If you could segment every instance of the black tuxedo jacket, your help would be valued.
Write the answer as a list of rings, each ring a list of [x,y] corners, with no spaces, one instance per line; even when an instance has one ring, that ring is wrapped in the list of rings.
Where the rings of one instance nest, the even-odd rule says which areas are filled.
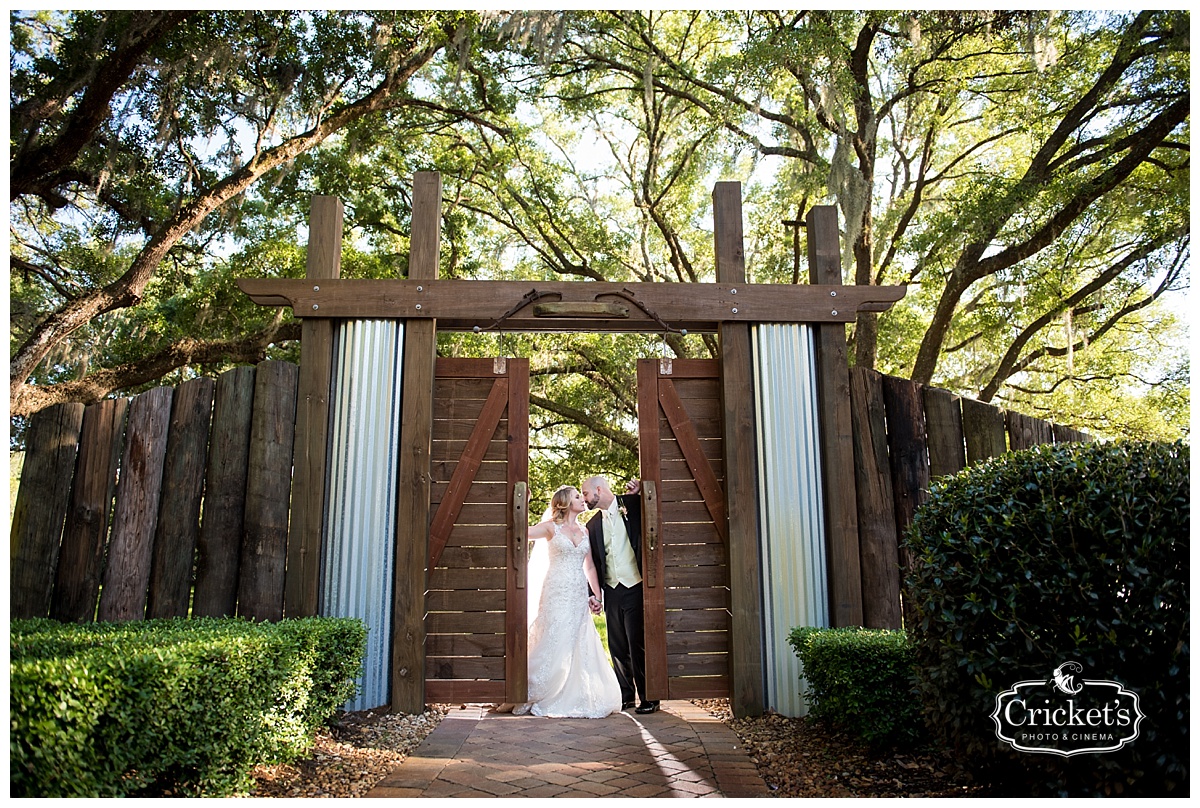
[[[641,534],[641,494],[617,495],[618,504],[627,510],[622,516],[637,563],[639,572],[641,573],[641,554],[640,550]],[[603,514],[598,512],[586,523],[592,558],[596,568],[600,585],[604,585],[606,574],[606,556],[603,532]]]

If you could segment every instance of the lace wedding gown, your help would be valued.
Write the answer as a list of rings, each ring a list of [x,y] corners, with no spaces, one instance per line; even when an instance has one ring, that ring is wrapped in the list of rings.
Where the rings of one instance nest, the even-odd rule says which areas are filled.
[[[617,678],[603,647],[587,604],[588,586],[584,570],[584,558],[590,551],[586,536],[576,546],[558,525],[548,544],[549,564],[541,590],[536,616],[529,628],[528,673],[528,703],[513,709],[516,714],[530,713],[541,716],[581,718],[602,718],[621,709],[621,696]]]

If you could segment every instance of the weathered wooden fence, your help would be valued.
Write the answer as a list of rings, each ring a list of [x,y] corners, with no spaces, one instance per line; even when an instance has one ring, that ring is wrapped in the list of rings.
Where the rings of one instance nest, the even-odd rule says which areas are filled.
[[[969,465],[1003,453],[1055,442],[1076,442],[1090,439],[1084,433],[933,388],[859,368],[850,369],[852,426],[863,601],[863,625],[874,628],[899,628],[901,624],[901,580],[908,561],[903,552],[902,538],[917,508],[928,495],[931,479],[962,470]]]
[[[11,530],[11,616],[50,616],[64,621],[127,620],[152,617],[237,615],[266,620],[283,617],[298,368],[290,363],[270,361],[229,371],[215,380],[203,379],[89,406],[65,403],[40,412],[32,420]],[[868,370],[851,369],[850,380],[864,624],[873,628],[901,626],[902,534],[928,491],[930,480],[992,456],[1044,443],[1087,440],[1084,433]]]
[[[114,621],[177,616],[240,616],[269,620],[282,618],[298,370],[292,363],[268,361],[231,370],[216,379],[197,378],[175,388],[159,387],[129,399],[108,400],[89,406],[64,403],[37,413],[31,422],[11,530],[11,617],[49,616],[64,621]]]

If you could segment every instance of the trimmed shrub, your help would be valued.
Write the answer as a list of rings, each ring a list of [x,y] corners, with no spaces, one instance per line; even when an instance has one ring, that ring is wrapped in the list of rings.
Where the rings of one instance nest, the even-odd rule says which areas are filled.
[[[249,772],[256,763],[289,761],[310,748],[313,731],[353,695],[366,641],[366,627],[356,619],[311,618],[259,624],[237,619],[152,620],[123,623],[63,624],[44,619],[11,622],[10,751],[11,795],[16,797],[135,796],[169,792],[190,796],[221,796],[243,791],[250,786]]]
[[[1023,794],[1088,795],[1108,794],[1185,795],[1188,789],[1189,655],[1189,449],[1186,445],[1132,442],[1115,444],[1058,444],[1005,455],[934,484],[929,501],[919,509],[907,538],[912,567],[906,582],[906,599],[914,619],[909,627],[916,651],[918,682],[929,726],[983,776]],[[1023,680],[1045,680],[1049,672],[1069,660],[1082,664],[1087,678],[1115,681],[1138,694],[1145,717],[1136,740],[1117,751],[1073,756],[1020,752],[998,739],[991,716],[999,693]]]
[[[812,714],[854,734],[873,746],[881,746],[916,742],[924,737],[920,705],[915,689],[913,650],[904,632],[876,629],[847,628],[829,629],[798,627],[789,632],[788,641],[801,661],[809,687],[806,696]]]

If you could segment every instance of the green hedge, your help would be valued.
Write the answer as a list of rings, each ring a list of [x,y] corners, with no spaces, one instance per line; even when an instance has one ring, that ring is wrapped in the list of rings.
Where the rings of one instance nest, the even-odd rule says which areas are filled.
[[[916,742],[924,737],[919,698],[915,692],[914,653],[904,632],[855,628],[824,629],[812,627],[797,627],[790,632],[788,641],[801,661],[809,688],[806,696],[812,716],[827,720],[875,746]]]
[[[309,748],[313,730],[354,694],[366,640],[366,628],[359,620],[310,618],[265,624],[233,619],[156,620],[121,623],[63,624],[43,619],[11,622],[10,753],[11,796],[20,797],[96,797],[152,795],[169,791],[188,796],[221,796],[244,791],[250,784],[249,771],[258,763],[288,761]]]
[[[918,682],[931,728],[982,774],[1021,793],[1054,795],[1179,794],[1187,792],[1190,706],[1189,598],[1190,450],[1183,444],[1130,442],[1114,444],[1061,444],[1007,454],[934,484],[929,501],[918,510],[907,541],[913,564],[904,593],[915,616],[910,628],[917,654]],[[1145,719],[1137,739],[1119,751],[1068,757],[1018,752],[999,740],[991,717],[997,694],[1023,680],[1044,680],[1052,669],[1069,660],[1083,664],[1088,678],[1116,681],[1138,694]]]

